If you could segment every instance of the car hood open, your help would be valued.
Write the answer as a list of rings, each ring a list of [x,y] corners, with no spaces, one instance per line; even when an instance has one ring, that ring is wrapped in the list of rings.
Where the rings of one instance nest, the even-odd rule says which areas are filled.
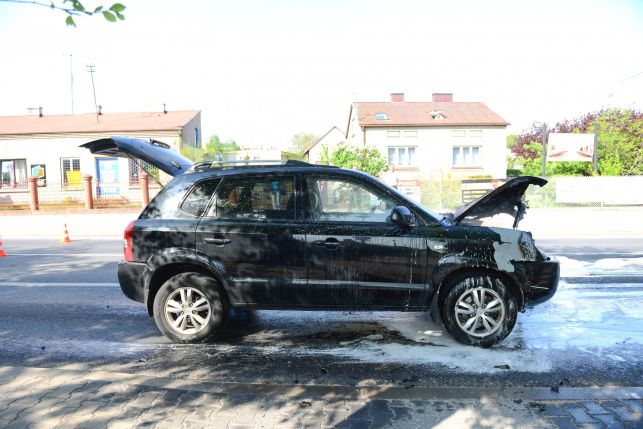
[[[80,146],[88,149],[94,154],[110,156],[127,157],[140,159],[158,168],[171,176],[176,176],[185,173],[193,163],[192,161],[171,149],[171,147],[165,143],[150,139],[126,137],[122,136],[113,136],[113,137],[96,140],[86,143]]]
[[[449,216],[453,222],[457,224],[467,217],[476,219],[488,217],[498,214],[504,213],[509,214],[514,217],[513,228],[516,228],[524,215],[527,207],[526,203],[524,199],[524,194],[529,185],[537,185],[541,187],[547,183],[546,179],[530,176],[521,176],[511,180],[496,189],[469,203],[459,208]]]

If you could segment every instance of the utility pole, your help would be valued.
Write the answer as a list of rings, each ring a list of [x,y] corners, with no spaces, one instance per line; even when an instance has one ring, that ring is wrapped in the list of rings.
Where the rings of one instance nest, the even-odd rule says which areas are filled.
[[[95,87],[93,76],[93,75],[95,71],[95,66],[93,65],[86,65],[87,69],[90,73],[91,77],[93,92],[94,99],[95,105],[95,110],[97,117],[97,121],[98,119],[98,107],[96,98]]]
[[[74,86],[73,65],[73,54],[70,54],[70,81],[71,101],[71,113],[73,116],[74,112]]]
[[[542,142],[542,162],[541,175],[542,177],[546,177],[546,169],[547,147],[547,127],[546,123],[543,123],[542,128],[542,134],[541,138]]]
[[[593,157],[593,171],[594,175],[597,175],[598,165],[598,145],[599,129],[598,124],[594,124],[594,136]]]

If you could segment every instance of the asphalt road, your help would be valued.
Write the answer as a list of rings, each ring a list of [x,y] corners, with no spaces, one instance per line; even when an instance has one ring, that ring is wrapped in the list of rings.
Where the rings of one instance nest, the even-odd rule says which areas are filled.
[[[553,300],[519,315],[515,331],[499,346],[489,350],[461,346],[452,340],[424,314],[413,313],[260,311],[232,313],[225,335],[215,344],[175,346],[162,337],[142,306],[125,298],[116,284],[115,265],[120,256],[122,240],[77,240],[66,246],[50,240],[6,240],[3,245],[9,256],[0,259],[0,364],[33,366],[100,369],[210,381],[355,385],[395,384],[411,388],[415,386],[584,386],[597,385],[642,386],[643,302],[643,250],[638,240],[538,240],[541,249],[560,256],[574,282],[564,281]]]

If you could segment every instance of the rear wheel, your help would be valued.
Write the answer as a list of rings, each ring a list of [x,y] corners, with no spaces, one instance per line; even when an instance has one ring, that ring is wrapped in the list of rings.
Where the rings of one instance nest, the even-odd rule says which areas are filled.
[[[177,274],[165,282],[156,295],[154,301],[154,316],[156,324],[163,334],[174,342],[183,343],[195,343],[207,341],[217,335],[227,309],[224,296],[217,282],[212,277],[195,272]]]
[[[490,347],[502,341],[512,330],[515,324],[517,316],[516,303],[515,299],[507,287],[500,278],[492,275],[471,275],[457,279],[448,290],[442,309],[442,317],[445,328],[457,341],[469,345],[474,345],[482,347]]]

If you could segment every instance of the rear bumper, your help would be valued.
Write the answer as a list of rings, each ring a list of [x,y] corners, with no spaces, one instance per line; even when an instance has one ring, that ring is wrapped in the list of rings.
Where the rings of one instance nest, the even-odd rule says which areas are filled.
[[[552,257],[546,257],[545,261],[533,261],[520,263],[522,270],[526,278],[525,293],[525,306],[530,307],[548,300],[553,297],[558,287],[560,272],[559,261]]]
[[[135,301],[144,303],[144,271],[146,267],[146,264],[121,260],[118,263],[118,277],[120,286],[125,296]]]

